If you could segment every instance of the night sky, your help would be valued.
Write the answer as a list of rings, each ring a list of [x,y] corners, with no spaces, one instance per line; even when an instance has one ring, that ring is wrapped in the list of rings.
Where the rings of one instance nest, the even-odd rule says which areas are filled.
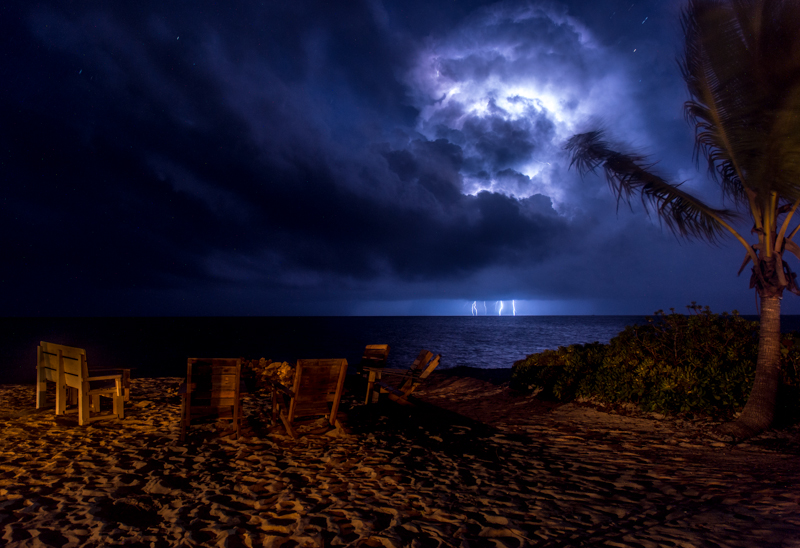
[[[682,106],[687,96],[676,60],[681,51],[680,2],[595,0],[551,2],[488,2],[461,0],[385,0],[261,2],[161,1],[11,2],[0,3],[0,231],[3,235],[0,301],[4,316],[103,315],[322,315],[470,314],[474,301],[479,314],[510,314],[513,299],[517,314],[646,314],[696,301],[718,311],[757,312],[748,272],[735,276],[745,251],[732,237],[717,244],[678,240],[637,202],[618,207],[604,180],[570,171],[563,144],[572,134],[603,126],[612,138],[650,154],[661,174],[719,205],[722,195],[692,158],[693,130],[684,122]],[[800,299],[787,296],[783,312],[800,313]]]

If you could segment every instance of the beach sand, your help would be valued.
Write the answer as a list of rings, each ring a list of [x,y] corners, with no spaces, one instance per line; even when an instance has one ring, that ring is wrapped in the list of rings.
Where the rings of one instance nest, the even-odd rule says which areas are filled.
[[[245,426],[240,440],[223,437],[214,423],[192,429],[185,445],[179,444],[179,378],[134,379],[125,419],[100,421],[79,428],[75,412],[56,418],[52,408],[36,411],[33,385],[0,385],[0,545],[17,546],[443,546],[800,546],[800,429],[771,431],[745,444],[733,445],[710,437],[714,423],[609,413],[590,405],[545,403],[510,391],[502,376],[478,378],[436,374],[420,393],[421,404],[411,410],[387,402],[365,407],[359,379],[351,379],[341,418],[347,432],[293,439],[270,420],[268,394],[244,395]]]

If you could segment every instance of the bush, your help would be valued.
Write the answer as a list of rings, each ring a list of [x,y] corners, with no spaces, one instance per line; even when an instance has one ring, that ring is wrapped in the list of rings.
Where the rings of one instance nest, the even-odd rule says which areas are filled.
[[[512,370],[511,387],[518,389],[540,389],[539,397],[564,401],[572,400],[579,392],[586,392],[586,382],[601,365],[606,350],[606,346],[596,342],[590,344],[561,347],[556,350],[546,350],[542,353],[530,355],[524,360],[516,361]]]
[[[606,345],[598,343],[570,346],[531,355],[515,363],[512,372],[512,387],[521,390],[540,389],[540,396],[566,402],[580,396],[611,403],[632,402],[644,410],[670,413],[697,412],[727,419],[741,409],[750,393],[755,373],[758,341],[758,322],[748,321],[735,313],[712,314],[708,307],[703,308],[693,303],[688,307],[692,313],[688,315],[659,311],[642,326],[629,326]],[[779,397],[779,413],[796,416],[800,391],[800,334],[784,334],[782,338],[782,382]]]

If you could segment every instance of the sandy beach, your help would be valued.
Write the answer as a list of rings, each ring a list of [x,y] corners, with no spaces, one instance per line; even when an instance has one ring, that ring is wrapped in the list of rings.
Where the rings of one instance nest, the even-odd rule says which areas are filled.
[[[52,409],[36,411],[33,385],[0,385],[0,544],[7,546],[389,546],[637,546],[800,546],[800,431],[797,426],[768,432],[747,443],[733,445],[710,436],[715,423],[612,413],[590,405],[544,403],[510,391],[502,381],[436,374],[419,395],[422,403],[410,411],[390,403],[364,406],[357,379],[351,379],[341,415],[346,433],[292,439],[269,418],[269,395],[245,394],[243,436],[237,440],[222,436],[214,423],[193,429],[186,444],[179,444],[180,378],[134,379],[124,420],[98,421],[80,428],[74,413],[56,418]]]

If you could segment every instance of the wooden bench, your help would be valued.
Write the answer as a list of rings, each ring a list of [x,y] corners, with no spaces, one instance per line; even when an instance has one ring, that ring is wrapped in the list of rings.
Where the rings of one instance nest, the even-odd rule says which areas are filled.
[[[37,389],[36,408],[40,410],[46,403],[46,381],[56,382],[56,415],[66,414],[67,398],[77,403],[79,425],[83,426],[91,421],[108,418],[124,418],[125,389],[123,385],[123,378],[129,379],[129,372],[113,375],[90,376],[84,349],[42,341],[37,349]],[[90,412],[100,413],[100,396],[111,397],[113,402],[113,414],[92,416]],[[114,386],[95,386],[99,381],[114,381]]]

